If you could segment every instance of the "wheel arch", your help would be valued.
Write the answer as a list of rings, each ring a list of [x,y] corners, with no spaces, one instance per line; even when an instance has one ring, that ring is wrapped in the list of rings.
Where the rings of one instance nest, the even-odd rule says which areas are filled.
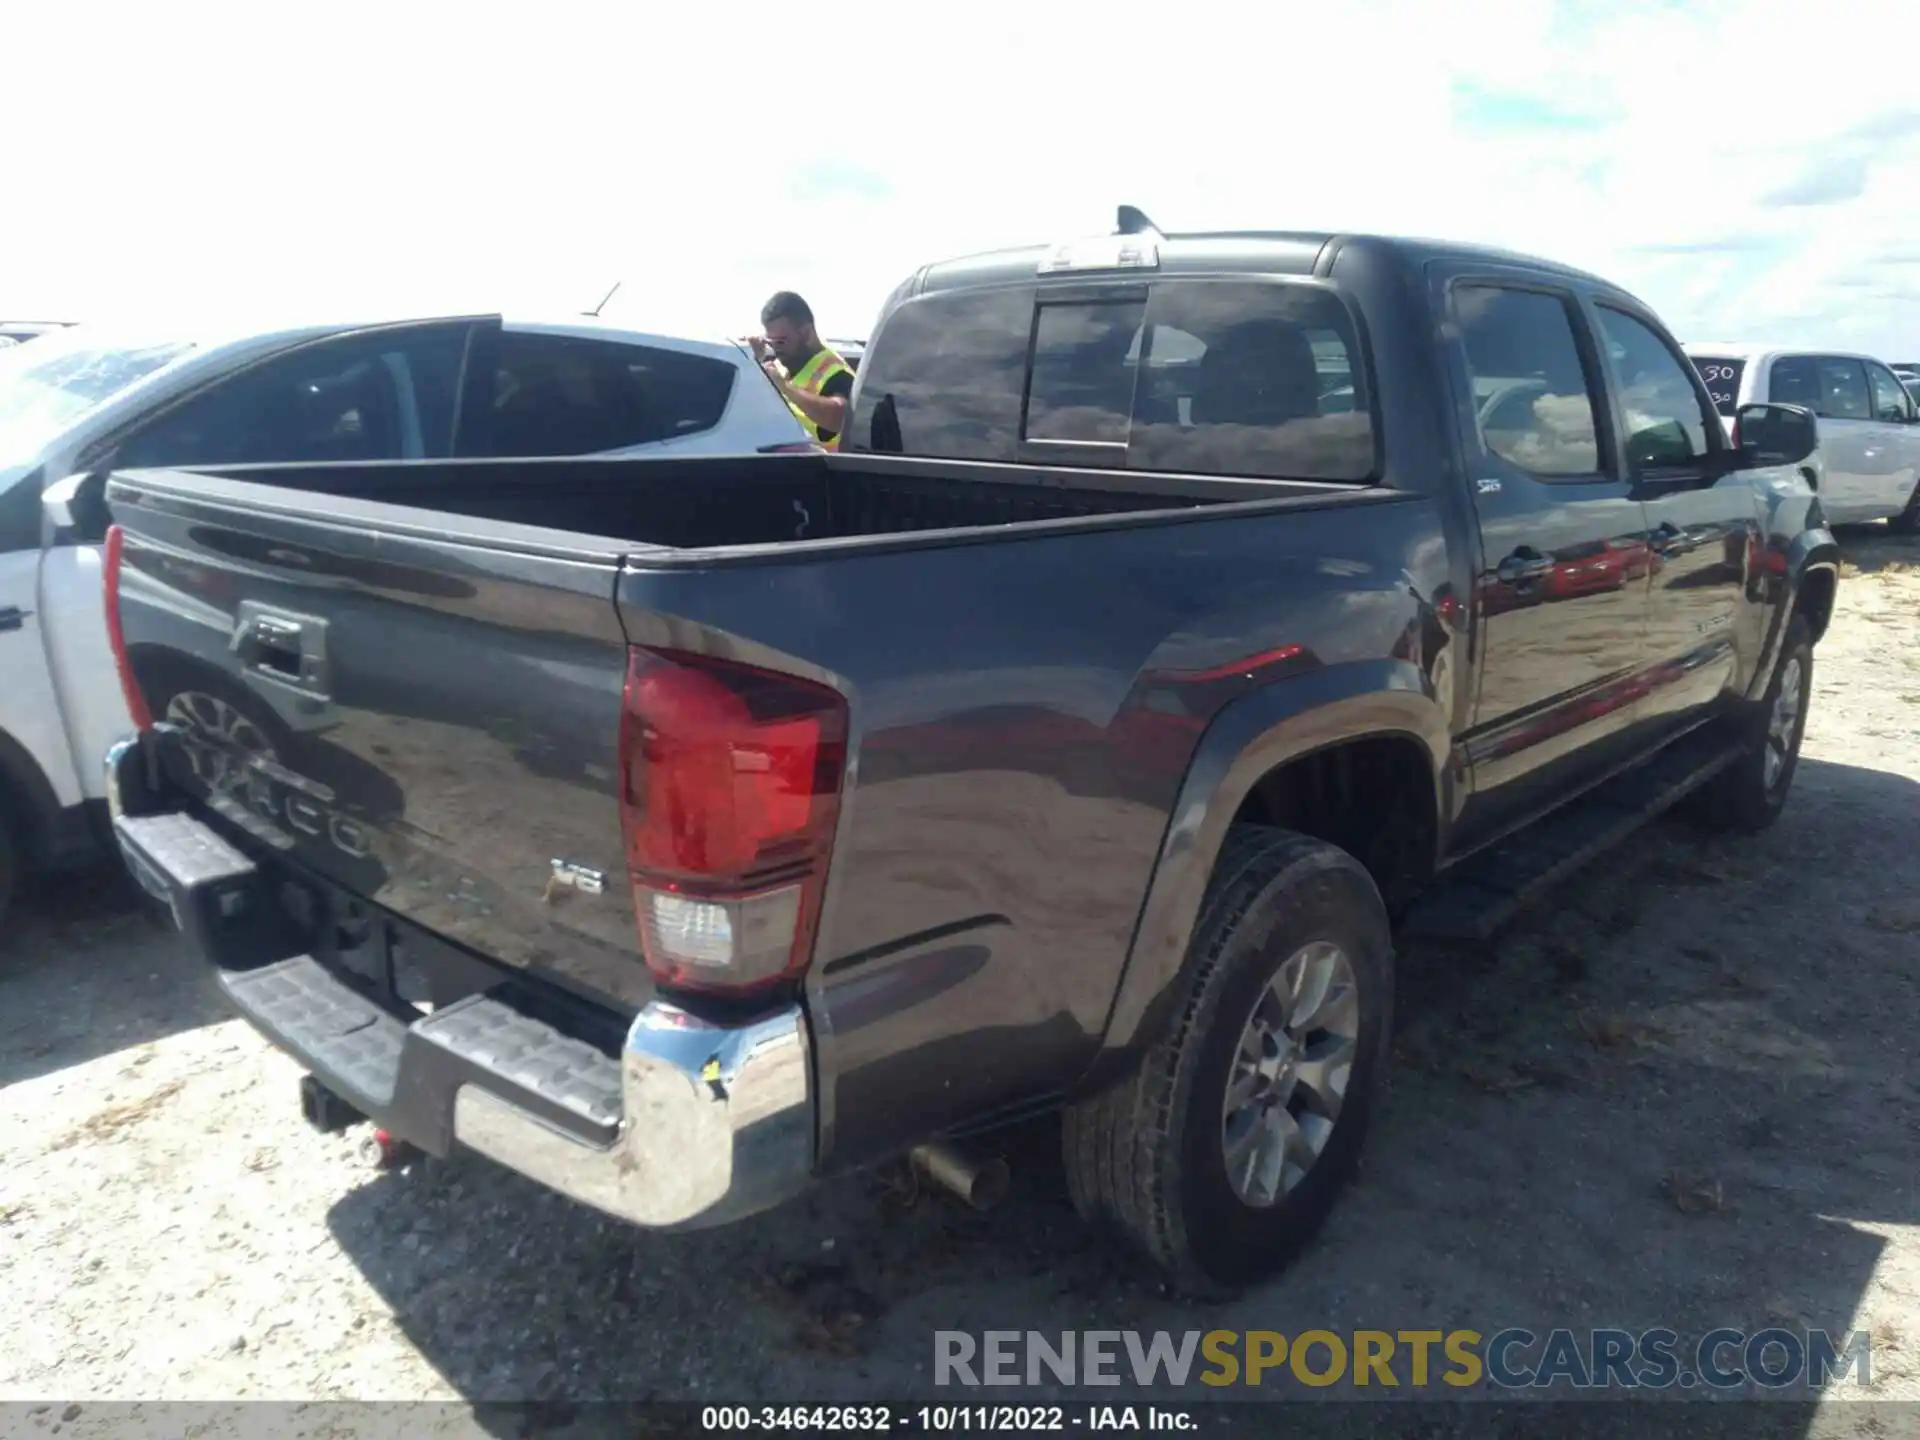
[[[1837,540],[1826,527],[1817,525],[1803,528],[1788,545],[1784,595],[1774,607],[1769,630],[1746,692],[1747,699],[1757,701],[1766,694],[1778,664],[1781,645],[1791,621],[1797,616],[1807,617],[1816,646],[1830,625],[1835,605],[1842,555]]]
[[[1429,850],[1422,863],[1430,870],[1443,849],[1448,805],[1451,738],[1446,716],[1411,664],[1390,659],[1344,665],[1276,683],[1241,698],[1217,715],[1200,742],[1174,805],[1111,1004],[1100,1051],[1079,1089],[1098,1088],[1123,1071],[1171,1021],[1205,891],[1234,822],[1258,819],[1273,803],[1276,778],[1360,746],[1373,756],[1395,756],[1401,778],[1417,783]]]
[[[50,829],[62,809],[56,791],[42,768],[25,746],[9,732],[0,729],[0,824],[7,824],[21,848],[23,860],[35,857],[44,849]]]

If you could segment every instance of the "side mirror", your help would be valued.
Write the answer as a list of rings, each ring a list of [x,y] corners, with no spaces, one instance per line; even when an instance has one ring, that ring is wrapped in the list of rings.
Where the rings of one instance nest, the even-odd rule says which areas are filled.
[[[1802,406],[1778,404],[1753,404],[1740,407],[1735,418],[1734,436],[1742,469],[1800,465],[1818,449],[1817,421],[1810,410]]]
[[[103,543],[110,520],[110,513],[105,501],[107,470],[97,469],[68,476],[46,487],[42,494],[43,524],[43,543],[49,546]]]

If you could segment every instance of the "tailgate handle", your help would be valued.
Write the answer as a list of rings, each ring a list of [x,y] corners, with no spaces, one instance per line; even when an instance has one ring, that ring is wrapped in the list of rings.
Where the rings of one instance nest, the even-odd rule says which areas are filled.
[[[316,617],[301,616],[269,610],[251,601],[242,605],[231,647],[245,670],[313,694],[324,695],[326,686],[325,621]]]

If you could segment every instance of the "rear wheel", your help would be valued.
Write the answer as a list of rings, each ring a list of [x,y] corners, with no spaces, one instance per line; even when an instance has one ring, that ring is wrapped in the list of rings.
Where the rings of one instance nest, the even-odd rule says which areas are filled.
[[[1231,832],[1193,937],[1183,998],[1176,1022],[1125,1082],[1068,1110],[1063,1127],[1069,1188],[1083,1217],[1117,1230],[1189,1295],[1224,1295],[1279,1271],[1316,1233],[1357,1164],[1383,1071],[1392,1000],[1392,949],[1387,913],[1369,873],[1353,857],[1323,842],[1268,827],[1242,826]]]
[[[1906,536],[1920,534],[1920,485],[1918,485],[1904,510],[1889,519],[1888,528],[1894,534]]]
[[[1775,670],[1764,700],[1743,718],[1744,736],[1739,759],[1691,796],[1683,806],[1683,816],[1704,829],[1754,834],[1771,826],[1784,808],[1799,758],[1811,693],[1813,657],[1811,631],[1804,617],[1795,615],[1789,624]]]
[[[14,818],[6,811],[4,798],[0,798],[0,925],[4,925],[17,884],[21,850],[14,831]]]
[[[278,760],[280,749],[270,732],[277,727],[258,717],[258,703],[242,708],[212,686],[189,684],[158,697],[161,720],[177,726],[187,739],[183,749],[198,781],[212,793],[226,794],[245,783],[249,775],[247,760],[255,758]]]

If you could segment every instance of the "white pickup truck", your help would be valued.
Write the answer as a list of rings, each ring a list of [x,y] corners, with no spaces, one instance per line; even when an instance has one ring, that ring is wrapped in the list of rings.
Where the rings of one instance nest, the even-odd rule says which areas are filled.
[[[101,575],[105,474],[111,468],[451,459],[492,460],[531,456],[738,453],[813,449],[792,413],[743,347],[732,342],[677,339],[626,330],[587,317],[550,320],[465,316],[381,323],[317,324],[215,335],[178,330],[107,334],[85,325],[62,329],[0,352],[0,690],[0,917],[23,876],[110,854],[99,758],[130,724],[104,627]]]
[[[1742,406],[1765,403],[1803,406],[1817,417],[1822,446],[1807,477],[1816,490],[1829,524],[1860,524],[1885,519],[1895,534],[1920,534],[1920,405],[1893,369],[1877,359],[1857,353],[1699,342],[1685,346],[1727,426]]]

